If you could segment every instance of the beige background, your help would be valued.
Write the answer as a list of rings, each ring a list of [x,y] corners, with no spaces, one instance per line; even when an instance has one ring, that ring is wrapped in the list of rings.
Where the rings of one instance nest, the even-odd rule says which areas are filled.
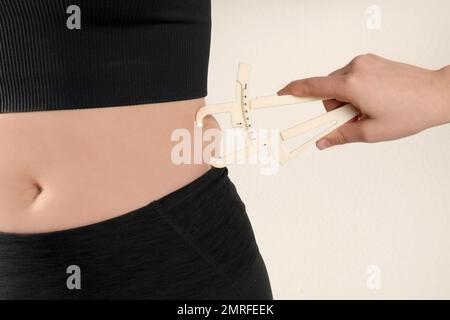
[[[399,141],[372,145],[357,144],[320,152],[313,148],[305,156],[294,161],[273,176],[263,176],[256,166],[230,167],[230,174],[244,200],[269,271],[275,299],[350,298],[450,298],[450,125],[429,130],[419,135]],[[208,103],[224,102],[234,97],[234,82],[238,61],[249,62],[253,67],[251,94],[256,95],[271,95],[291,80],[314,75],[324,75],[342,66],[357,54],[371,52],[390,58],[431,68],[438,68],[450,63],[450,0],[388,0],[375,2],[360,0],[329,1],[319,0],[213,0],[213,33],[209,81]],[[260,112],[255,119],[258,126],[284,127],[324,111],[319,102],[303,106],[294,106]],[[366,26],[367,8],[374,3],[382,9],[381,30],[369,30]],[[367,268],[374,264],[381,272],[379,289],[369,290]],[[228,126],[227,118],[219,117],[222,126]]]

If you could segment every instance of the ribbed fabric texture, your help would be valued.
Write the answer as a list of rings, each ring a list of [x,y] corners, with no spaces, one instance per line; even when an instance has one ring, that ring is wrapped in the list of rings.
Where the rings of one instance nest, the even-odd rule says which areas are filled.
[[[184,187],[146,206],[115,218],[94,224],[69,230],[25,235],[5,233],[0,233],[0,299],[253,299],[273,299],[268,274],[242,201],[227,174],[227,169],[213,169]],[[79,289],[69,289],[66,282],[70,275],[66,271],[69,266],[80,267]]]
[[[207,79],[210,44],[211,20],[211,0],[6,0],[0,0],[0,113],[116,106],[173,101],[197,98],[207,96]],[[75,12],[66,10],[72,5],[76,5],[81,10],[77,16],[81,29],[68,29],[67,20],[73,22]]]

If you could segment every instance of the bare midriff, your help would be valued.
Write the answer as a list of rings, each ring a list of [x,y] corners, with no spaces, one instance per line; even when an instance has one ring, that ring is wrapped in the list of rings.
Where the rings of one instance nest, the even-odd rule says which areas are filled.
[[[210,170],[206,157],[202,162],[179,164],[173,161],[172,150],[179,142],[173,140],[172,133],[179,128],[194,135],[194,121],[197,110],[206,102],[202,99],[132,106],[0,114],[0,232],[17,233],[36,233],[63,230],[88,225],[113,218],[142,207],[184,186]],[[211,117],[204,120],[204,130],[220,127],[215,119]]]

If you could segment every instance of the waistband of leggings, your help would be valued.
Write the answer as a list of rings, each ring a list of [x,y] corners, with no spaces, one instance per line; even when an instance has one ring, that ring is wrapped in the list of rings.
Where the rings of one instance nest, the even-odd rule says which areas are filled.
[[[163,197],[155,201],[153,203],[162,206],[166,209],[169,209],[176,206],[183,202],[189,201],[189,199],[193,199],[198,198],[200,194],[214,193],[225,183],[229,182],[228,175],[228,168],[219,168],[211,167],[211,169],[201,176],[190,183]]]
[[[166,195],[161,198],[150,202],[144,206],[110,219],[87,225],[73,228],[40,233],[18,233],[0,232],[0,244],[17,243],[31,243],[37,241],[54,239],[55,240],[65,239],[67,237],[84,237],[87,233],[100,235],[104,232],[110,233],[114,230],[119,230],[125,226],[130,226],[141,223],[141,219],[145,217],[145,222],[152,223],[152,219],[157,222],[158,216],[155,214],[156,206],[162,206],[167,209],[186,201],[193,201],[201,194],[208,192],[216,192],[214,186],[220,187],[222,183],[228,181],[228,168],[217,168],[211,167],[207,172],[186,185]]]

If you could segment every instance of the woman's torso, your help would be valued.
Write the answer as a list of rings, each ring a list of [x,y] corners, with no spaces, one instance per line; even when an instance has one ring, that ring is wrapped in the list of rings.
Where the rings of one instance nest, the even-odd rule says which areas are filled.
[[[171,159],[171,149],[177,143],[170,140],[173,129],[184,128],[193,133],[195,112],[203,105],[206,91],[211,25],[210,0],[164,0],[152,1],[138,0],[130,2],[119,0],[78,0],[75,5],[71,0],[14,1],[0,0],[0,231],[25,233],[58,230],[89,224],[117,216],[142,206],[188,183],[209,169],[208,164],[175,165]],[[218,126],[214,120],[208,118],[205,128]]]
[[[0,114],[0,232],[31,233],[66,229],[89,224],[115,217],[145,205],[183,186],[206,172],[210,168],[205,158],[201,165],[196,163],[177,165],[171,158],[172,148],[179,143],[170,138],[175,129],[187,129],[193,138],[195,113],[204,103],[204,98],[190,100],[137,106],[18,113]],[[219,128],[217,123],[212,117],[206,119],[203,131],[212,128]]]

